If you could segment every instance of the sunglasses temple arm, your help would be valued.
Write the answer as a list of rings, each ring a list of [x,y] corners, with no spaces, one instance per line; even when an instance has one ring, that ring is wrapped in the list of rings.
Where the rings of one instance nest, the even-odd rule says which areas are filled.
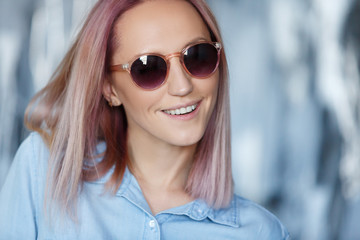
[[[111,66],[110,69],[112,71],[117,71],[121,72],[126,71],[130,73],[130,68],[128,63],[126,64],[122,64]]]

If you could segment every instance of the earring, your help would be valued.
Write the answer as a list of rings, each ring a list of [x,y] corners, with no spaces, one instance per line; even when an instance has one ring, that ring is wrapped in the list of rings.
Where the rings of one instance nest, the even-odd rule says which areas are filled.
[[[113,106],[111,99],[110,101],[108,101],[109,106],[112,108]]]

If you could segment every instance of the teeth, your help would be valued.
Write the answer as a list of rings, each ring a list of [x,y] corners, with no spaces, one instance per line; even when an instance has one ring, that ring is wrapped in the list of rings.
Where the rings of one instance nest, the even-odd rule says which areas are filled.
[[[172,115],[181,115],[189,113],[195,110],[197,106],[197,104],[195,104],[190,106],[179,108],[180,109],[168,110],[164,110],[165,113]]]

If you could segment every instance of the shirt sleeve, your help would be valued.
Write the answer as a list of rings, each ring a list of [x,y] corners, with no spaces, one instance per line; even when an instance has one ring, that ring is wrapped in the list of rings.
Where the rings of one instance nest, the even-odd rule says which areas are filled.
[[[36,208],[37,201],[36,184],[36,167],[38,160],[34,154],[33,137],[32,133],[20,146],[17,152],[5,182],[0,193],[0,240],[11,239],[37,239]]]

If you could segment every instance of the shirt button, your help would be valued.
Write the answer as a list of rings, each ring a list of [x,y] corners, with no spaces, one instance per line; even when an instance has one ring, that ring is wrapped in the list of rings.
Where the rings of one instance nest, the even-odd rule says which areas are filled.
[[[152,228],[156,227],[155,226],[155,220],[150,220],[149,222],[149,226]]]

